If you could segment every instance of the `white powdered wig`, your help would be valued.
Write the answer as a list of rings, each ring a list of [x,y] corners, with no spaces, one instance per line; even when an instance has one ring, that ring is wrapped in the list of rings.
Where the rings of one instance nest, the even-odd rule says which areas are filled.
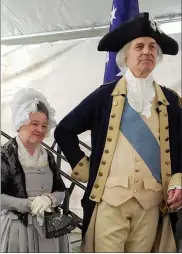
[[[122,70],[127,68],[126,61],[125,57],[126,58],[127,49],[128,50],[131,43],[130,41],[129,43],[128,43],[121,49],[118,52],[116,56],[116,63],[119,69]],[[158,55],[157,64],[161,62],[163,59],[163,54],[161,49],[159,45],[157,43],[157,47]]]

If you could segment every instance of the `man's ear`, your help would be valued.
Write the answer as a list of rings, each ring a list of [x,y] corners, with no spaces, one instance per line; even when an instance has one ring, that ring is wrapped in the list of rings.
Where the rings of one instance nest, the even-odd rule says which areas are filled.
[[[128,48],[125,53],[124,61],[126,66],[127,66],[128,54]]]
[[[128,60],[127,56],[125,56],[124,60],[126,67],[127,65],[127,58]]]

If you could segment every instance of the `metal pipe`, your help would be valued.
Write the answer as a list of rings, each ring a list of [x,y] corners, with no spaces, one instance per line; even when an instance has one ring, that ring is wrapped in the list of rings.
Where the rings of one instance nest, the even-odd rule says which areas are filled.
[[[91,147],[88,146],[88,145],[81,141],[78,142],[84,147],[91,151],[92,151]]]
[[[94,27],[93,26],[89,27],[73,29],[58,31],[43,33],[27,35],[11,36],[9,36],[1,37],[1,44],[4,45],[19,45],[23,44],[24,45],[29,44],[33,44],[47,42],[52,42],[64,40],[75,40],[84,39],[92,37],[98,37],[102,36],[108,32],[109,30],[109,24],[106,24],[106,25]],[[181,14],[169,14],[165,16],[159,16],[154,18],[156,22],[160,24],[168,22],[172,22],[181,21]]]

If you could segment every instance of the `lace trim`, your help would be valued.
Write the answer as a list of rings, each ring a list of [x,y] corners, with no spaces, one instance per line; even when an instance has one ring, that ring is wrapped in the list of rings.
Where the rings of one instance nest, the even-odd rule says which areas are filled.
[[[30,122],[29,115],[30,113],[38,111],[37,110],[37,104],[39,103],[38,99],[36,99],[28,101],[22,105],[21,106],[18,110],[14,118],[14,122],[16,130],[20,130],[18,129],[24,124],[28,124]]]
[[[128,98],[128,102],[133,109],[135,109],[135,110],[148,118],[151,116],[151,112],[152,102],[155,96],[155,90],[150,88],[148,88],[148,91],[143,91],[146,93],[141,97],[146,99],[136,99],[137,95],[137,93],[134,93],[130,91],[129,90],[127,96]]]
[[[127,92],[128,102],[133,109],[135,109],[135,110],[148,118],[151,116],[151,112],[152,102],[155,96],[155,89],[153,85],[153,80],[154,82],[153,75],[151,74],[146,78],[144,79],[136,78],[130,70],[128,69],[126,73],[127,87]]]
[[[24,146],[22,142],[18,136],[17,135],[16,140],[18,144],[18,157],[22,166],[26,167],[41,168],[47,165],[48,165],[48,157],[47,152],[43,146],[42,145],[38,145],[34,152],[33,156],[30,155]]]
[[[55,111],[50,105],[47,100],[45,96],[34,89],[29,88],[27,89],[22,89],[16,93],[13,100],[11,105],[12,113],[12,120],[16,130],[20,130],[19,129],[23,124],[27,124],[30,122],[29,118],[29,114],[33,112],[37,112],[37,105],[39,101],[43,102],[47,109],[49,114],[48,125],[48,131],[49,133],[52,127],[53,129],[56,125],[56,122],[54,118],[55,116]]]
[[[47,196],[51,201],[51,206],[52,208],[56,207],[56,199],[52,194],[48,193],[44,193],[44,194],[41,195],[43,196]]]

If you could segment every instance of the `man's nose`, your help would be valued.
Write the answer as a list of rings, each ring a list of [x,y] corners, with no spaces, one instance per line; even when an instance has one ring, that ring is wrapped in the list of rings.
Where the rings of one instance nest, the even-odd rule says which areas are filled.
[[[143,49],[143,54],[150,54],[151,52],[150,48],[148,48],[150,47],[146,45]]]

